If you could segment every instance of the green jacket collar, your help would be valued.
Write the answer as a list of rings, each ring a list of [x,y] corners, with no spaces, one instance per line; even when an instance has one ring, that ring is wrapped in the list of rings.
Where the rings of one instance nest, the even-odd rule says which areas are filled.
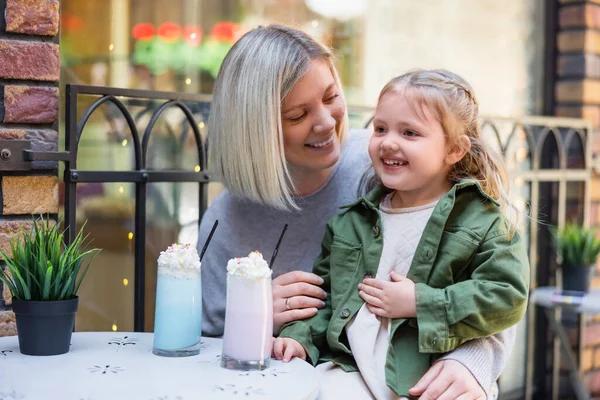
[[[361,198],[354,202],[343,206],[340,208],[351,208],[359,204],[362,204],[371,209],[377,209],[386,194],[391,192],[391,190],[379,183],[378,185]],[[481,196],[499,206],[500,206],[498,201],[483,191],[479,182],[473,179],[463,179],[454,185],[444,197],[450,196],[454,198],[457,192],[470,187],[475,186]]]

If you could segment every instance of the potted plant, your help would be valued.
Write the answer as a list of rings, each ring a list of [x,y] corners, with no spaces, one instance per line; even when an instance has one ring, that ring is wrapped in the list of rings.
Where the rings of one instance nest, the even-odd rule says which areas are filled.
[[[84,245],[83,226],[71,244],[66,245],[59,223],[51,224],[48,219],[40,218],[37,222],[34,218],[31,232],[22,232],[11,239],[11,256],[0,250],[0,254],[6,262],[6,269],[0,268],[0,279],[8,288],[13,298],[12,305],[16,317],[18,338],[21,353],[29,355],[52,355],[63,354],[69,351],[71,335],[74,327],[74,317],[78,307],[77,292],[98,249],[86,250]],[[92,256],[85,267],[84,262],[88,256]]]
[[[568,223],[563,230],[555,230],[554,235],[554,242],[557,253],[562,268],[563,280],[563,289],[587,292],[589,287],[590,275],[597,258],[600,252],[600,239],[598,239],[596,230],[586,228],[578,224]]]

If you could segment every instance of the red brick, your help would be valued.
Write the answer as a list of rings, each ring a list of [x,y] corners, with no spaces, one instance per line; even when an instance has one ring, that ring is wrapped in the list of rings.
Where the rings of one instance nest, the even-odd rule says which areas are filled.
[[[594,368],[596,369],[600,369],[600,347],[598,347],[594,349]]]
[[[594,352],[592,348],[587,348],[582,351],[581,358],[581,368],[585,373],[593,368],[594,361],[593,360],[594,356]]]
[[[560,0],[560,3],[566,4],[573,3],[577,3],[582,1],[580,0]],[[595,3],[600,4],[600,0],[584,0],[587,1],[589,3]]]
[[[10,291],[8,286],[3,284],[2,287],[2,297],[4,300],[5,304],[9,305],[12,304],[12,294]],[[10,279],[12,279],[12,275],[9,270],[6,269],[5,271],[9,278]],[[0,314],[0,319],[2,318],[2,314]],[[1,265],[0,268],[4,268]],[[2,258],[0,255],[0,259]],[[2,336],[1,333],[0,336]],[[9,254],[11,253],[6,253]]]
[[[59,4],[58,0],[6,0],[6,31],[9,32],[37,35],[55,36],[58,32],[59,20]]]
[[[600,28],[600,8],[598,5],[590,4],[578,4],[578,5],[563,7],[559,10],[559,26],[563,28],[570,28],[577,27]]]
[[[50,123],[55,122],[58,118],[58,112],[59,92],[58,88],[52,87],[9,86],[4,86],[4,122],[9,123]]]
[[[561,81],[557,82],[555,90],[556,95],[556,99],[559,104],[562,102],[574,102],[586,104],[600,104],[600,80],[585,79],[583,80],[577,80]]]
[[[590,194],[591,200],[595,202],[600,200],[600,180],[598,179],[592,179],[591,184],[590,190]],[[600,221],[596,221],[597,224]]]
[[[583,346],[592,346],[600,344],[600,324],[593,324],[583,328]]]
[[[0,311],[0,337],[7,336],[13,336],[17,335],[15,315],[12,311]],[[6,303],[9,304],[11,303]]]
[[[596,54],[600,54],[600,31],[586,29],[584,30],[559,32],[557,36],[557,45],[559,52],[563,53],[568,52],[576,52]]]
[[[559,77],[597,78],[600,78],[600,56],[595,54],[567,54],[565,55],[559,55],[557,65],[557,72]]]
[[[591,122],[594,128],[600,128],[600,105],[558,105],[555,110],[555,114],[556,116],[572,118],[581,118],[587,120]],[[598,152],[600,152],[600,142],[594,141],[593,143],[598,145]],[[600,131],[597,132],[598,136],[598,140],[600,140]]]
[[[25,79],[45,81],[58,81],[60,73],[59,50],[59,46],[53,43],[31,42],[2,39],[0,42],[0,78],[15,79]]]
[[[57,213],[59,204],[58,197],[58,179],[54,176],[3,176],[2,181],[3,207],[3,215],[10,215],[35,214],[48,213]]]
[[[18,218],[20,219],[4,220],[0,219],[0,248],[5,252],[10,255],[10,241],[13,237],[21,232],[26,231],[30,231],[33,223],[33,218]]]
[[[594,371],[586,374],[584,380],[585,385],[590,393],[594,395],[600,394],[600,371]]]
[[[58,132],[48,129],[29,129],[25,130],[21,129],[0,129],[0,140],[8,140],[12,139],[21,140],[29,140],[31,143],[31,149],[35,151],[58,151]],[[32,169],[52,169],[57,167],[57,161],[36,161],[31,164]]]

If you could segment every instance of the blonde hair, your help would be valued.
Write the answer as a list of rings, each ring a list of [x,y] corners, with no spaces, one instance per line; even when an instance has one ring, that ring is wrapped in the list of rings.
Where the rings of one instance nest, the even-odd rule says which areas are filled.
[[[341,85],[334,63],[334,58],[330,50],[317,42],[305,33],[285,26],[271,25],[252,30],[239,39],[225,57],[217,78],[208,123],[209,149],[209,164],[218,178],[233,195],[281,209],[298,209],[293,197],[294,187],[286,160],[282,130],[281,109],[282,102],[302,76],[308,71],[313,61],[322,60],[328,64],[336,83],[341,89]],[[341,143],[345,137],[348,125],[346,116],[338,126],[338,136]]]
[[[479,121],[478,101],[470,84],[457,74],[441,69],[435,70],[415,70],[392,79],[382,90],[379,96],[378,103],[390,92],[410,96],[415,112],[424,118],[424,108],[432,113],[442,126],[449,148],[463,150],[467,150],[463,158],[451,167],[448,178],[451,185],[463,179],[472,179],[478,182],[483,191],[498,202],[505,217],[506,227],[511,238],[516,230],[518,218],[518,210],[509,199],[509,179],[502,159],[488,148],[482,139]],[[465,144],[460,140],[463,135],[467,136],[471,144],[469,149],[464,148]]]

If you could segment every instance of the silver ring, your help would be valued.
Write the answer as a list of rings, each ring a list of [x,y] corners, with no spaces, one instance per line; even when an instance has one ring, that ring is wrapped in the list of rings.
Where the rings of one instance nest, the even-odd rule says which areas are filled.
[[[291,308],[289,301],[290,303],[290,298],[286,298],[285,305],[287,310],[292,310],[292,306]]]

